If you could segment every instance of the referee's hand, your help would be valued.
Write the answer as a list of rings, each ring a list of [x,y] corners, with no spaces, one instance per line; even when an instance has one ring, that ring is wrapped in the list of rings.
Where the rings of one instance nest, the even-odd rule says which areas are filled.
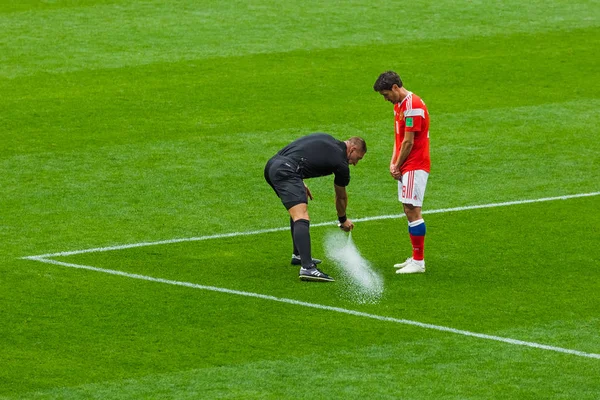
[[[347,219],[344,223],[340,223],[339,225],[340,229],[346,232],[349,232],[353,230],[354,226],[354,225],[351,220]]]
[[[307,196],[310,200],[313,200],[313,198],[312,194],[310,190],[306,185],[307,184],[304,184]]]

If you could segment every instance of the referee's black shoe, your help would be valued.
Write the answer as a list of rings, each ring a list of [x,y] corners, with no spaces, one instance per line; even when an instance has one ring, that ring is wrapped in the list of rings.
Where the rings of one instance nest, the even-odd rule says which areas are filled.
[[[298,255],[292,254],[291,263],[293,265],[301,265],[301,257]],[[322,261],[319,259],[317,259],[313,258],[312,261],[313,264],[320,264]]]
[[[323,282],[333,282],[334,280],[333,278],[319,270],[314,263],[310,268],[306,269],[301,267],[299,272],[299,276],[300,280],[306,281]]]

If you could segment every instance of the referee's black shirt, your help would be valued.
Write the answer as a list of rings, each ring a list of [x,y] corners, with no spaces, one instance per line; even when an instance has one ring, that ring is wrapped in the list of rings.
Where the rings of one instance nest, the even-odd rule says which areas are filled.
[[[335,174],[334,183],[338,186],[344,187],[349,184],[350,176],[346,143],[338,140],[330,135],[322,133],[315,133],[298,139],[288,145],[278,152],[278,155],[282,156],[290,160],[298,166],[303,179]]]

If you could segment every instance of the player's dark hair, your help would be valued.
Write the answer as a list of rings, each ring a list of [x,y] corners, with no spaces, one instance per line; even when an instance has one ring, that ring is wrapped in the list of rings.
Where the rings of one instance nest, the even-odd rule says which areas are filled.
[[[401,88],[404,86],[400,77],[396,72],[392,71],[386,71],[379,76],[376,81],[373,87],[375,91],[380,92],[383,90],[391,90],[394,84]]]
[[[367,146],[365,140],[360,137],[352,137],[347,141],[351,144],[357,147],[360,152],[366,153],[367,151]]]

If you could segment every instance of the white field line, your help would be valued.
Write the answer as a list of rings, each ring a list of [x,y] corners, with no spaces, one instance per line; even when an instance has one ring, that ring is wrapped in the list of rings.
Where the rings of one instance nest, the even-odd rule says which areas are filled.
[[[478,333],[409,320],[383,316],[342,308],[323,305],[285,298],[281,298],[273,296],[218,287],[201,285],[187,282],[169,280],[136,274],[132,274],[120,271],[63,262],[36,257],[31,259],[45,263],[73,268],[89,270],[114,275],[154,282],[203,290],[256,298],[312,308],[340,313],[382,321],[414,326],[422,328],[446,332],[516,345],[568,354],[587,358],[600,359],[600,354],[590,353],[548,345],[497,336]]]
[[[478,333],[414,321],[370,314],[358,311],[300,301],[292,299],[282,298],[262,294],[202,285],[186,282],[176,281],[106,269],[52,260],[51,257],[66,256],[87,253],[109,251],[156,245],[252,235],[288,230],[289,227],[267,229],[243,232],[237,232],[207,236],[138,243],[55,253],[35,256],[27,256],[22,258],[56,265],[99,272],[131,278],[179,286],[256,298],[330,311],[383,321],[415,326],[423,328],[512,344],[574,355],[582,357],[600,359],[600,354],[589,353],[531,342]],[[506,206],[593,196],[600,195],[600,191],[580,194],[544,198],[450,208],[425,211],[424,213],[429,214]],[[402,218],[405,214],[396,214],[354,219],[353,222],[361,222],[388,219]],[[334,225],[330,222],[311,225],[312,227]]]
[[[261,234],[289,230],[289,226],[285,227],[273,228],[242,232],[236,232],[195,237],[163,240],[161,241],[145,242],[112,246],[85,249],[32,256],[22,257],[24,259],[29,259],[36,260],[63,256],[67,256],[88,253],[111,251],[133,248],[195,241],[199,241]],[[544,198],[485,204],[423,211],[423,214],[431,214],[471,210],[476,209],[500,207],[559,200],[564,200],[583,197],[598,196],[600,192],[586,193]],[[395,214],[391,215],[387,215],[359,218],[351,220],[354,222],[363,222],[390,219],[395,219],[402,218],[405,214]],[[325,222],[321,223],[311,224],[311,227],[331,226],[336,224],[333,222]]]

